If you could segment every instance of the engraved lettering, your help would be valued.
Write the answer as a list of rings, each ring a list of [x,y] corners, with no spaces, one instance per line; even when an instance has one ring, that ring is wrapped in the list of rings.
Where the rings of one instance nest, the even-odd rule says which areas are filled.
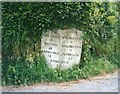
[[[59,68],[58,67],[63,69],[68,68],[73,66],[71,65],[78,64],[80,61],[82,46],[81,31],[74,29],[69,29],[67,30],[54,30],[49,32],[49,31],[43,34],[41,41],[41,50],[46,59],[46,63],[47,63],[49,67],[55,68]]]

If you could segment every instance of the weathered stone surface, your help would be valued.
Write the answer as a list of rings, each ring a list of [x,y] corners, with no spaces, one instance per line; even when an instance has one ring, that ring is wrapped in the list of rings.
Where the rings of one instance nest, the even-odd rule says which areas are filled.
[[[81,34],[82,36],[82,31],[81,31],[74,29],[70,29],[66,30],[61,30],[51,31],[44,33],[42,38],[41,41],[41,49],[45,57],[46,57],[47,63],[50,67],[55,68],[59,68],[64,69],[72,67],[74,64],[78,64],[80,61],[81,54],[82,48],[82,41]]]

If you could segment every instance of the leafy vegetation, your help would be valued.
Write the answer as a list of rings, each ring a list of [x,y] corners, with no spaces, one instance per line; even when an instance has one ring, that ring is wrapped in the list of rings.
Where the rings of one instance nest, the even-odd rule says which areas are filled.
[[[45,60],[43,56],[38,56],[37,58],[33,58],[35,59],[31,62],[22,58],[17,59],[10,62],[6,60],[6,61],[3,62],[10,63],[7,69],[6,68],[4,65],[3,70],[7,70],[5,72],[6,75],[3,75],[3,85],[13,85],[11,84],[20,85],[30,85],[34,83],[43,82],[61,82],[74,80],[81,79],[85,79],[89,77],[100,73],[107,72],[111,72],[116,69],[117,69],[117,65],[115,64],[111,64],[107,59],[99,58],[95,59],[91,58],[91,60],[87,63],[86,63],[84,67],[80,68],[82,67],[80,65],[76,65],[71,68],[70,68],[66,70],[53,69],[49,68],[45,62]]]
[[[23,2],[19,3],[12,2],[6,3],[5,1],[2,5],[2,79],[2,84],[5,85],[28,85],[33,83],[42,82],[60,82],[73,80],[83,78],[87,78],[94,75],[104,72],[111,72],[119,67],[118,56],[118,39],[117,41],[118,35],[118,13],[119,15],[118,8],[118,2],[113,3],[107,2],[102,3],[98,2],[97,3],[79,2],[65,2],[61,3],[57,2],[51,2],[47,3],[47,2],[33,3],[27,2],[28,3]],[[80,64],[73,67],[67,70],[49,69],[45,62],[45,58],[41,54],[40,46],[41,38],[42,33],[48,30],[59,29],[67,29],[69,28],[75,28],[80,30],[84,32],[83,40],[83,44],[82,55]]]

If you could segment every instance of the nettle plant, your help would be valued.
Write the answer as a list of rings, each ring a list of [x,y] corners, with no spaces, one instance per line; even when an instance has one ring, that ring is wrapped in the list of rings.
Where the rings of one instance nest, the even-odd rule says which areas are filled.
[[[117,37],[118,15],[118,2],[114,3],[106,2],[102,3],[74,2],[61,2],[63,3],[55,2],[21,2],[17,3],[13,2],[2,2],[2,71],[3,85],[12,84],[27,84],[39,82],[44,81],[56,81],[58,82],[81,78],[85,78],[89,75],[92,75],[93,70],[88,70],[90,66],[89,67],[89,62],[97,62],[98,58],[105,58],[105,60],[100,60],[106,62],[111,61],[118,65],[117,53],[118,49],[117,44]],[[84,32],[83,41],[83,45],[81,61],[79,65],[72,68],[64,71],[49,69],[45,63],[45,58],[41,54],[40,44],[41,40],[42,33],[49,30],[60,29],[68,29],[70,28],[75,28],[80,30]],[[106,63],[108,66],[112,63]],[[87,71],[88,75],[84,76]],[[110,67],[109,70],[115,67]],[[97,73],[100,73],[99,69]],[[94,64],[98,67],[99,65]]]

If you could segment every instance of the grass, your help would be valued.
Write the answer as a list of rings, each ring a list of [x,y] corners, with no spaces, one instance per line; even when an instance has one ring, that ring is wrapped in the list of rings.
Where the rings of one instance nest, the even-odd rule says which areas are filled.
[[[35,83],[44,82],[58,82],[58,83],[62,82],[75,80],[80,79],[85,79],[91,76],[97,75],[97,74],[101,73],[106,72],[108,73],[113,71],[117,69],[117,65],[113,63],[112,63],[105,58],[96,58],[98,59],[91,58],[91,61],[87,62],[79,63],[82,64],[84,63],[84,66],[81,67],[80,65],[74,65],[73,67],[66,70],[53,69],[49,68],[45,62],[45,60],[42,56],[36,58],[31,62],[27,61],[29,60],[22,59],[18,59],[14,61],[6,61],[6,63],[10,62],[10,65],[6,67],[6,66],[3,65],[3,72],[2,70],[3,75],[2,84],[5,85],[30,85]]]
[[[0,86],[2,86],[2,81],[1,76],[0,74],[0,82]],[[1,57],[0,59],[0,69],[1,69],[1,64],[2,62]],[[1,75],[1,70],[0,71],[0,73]]]

